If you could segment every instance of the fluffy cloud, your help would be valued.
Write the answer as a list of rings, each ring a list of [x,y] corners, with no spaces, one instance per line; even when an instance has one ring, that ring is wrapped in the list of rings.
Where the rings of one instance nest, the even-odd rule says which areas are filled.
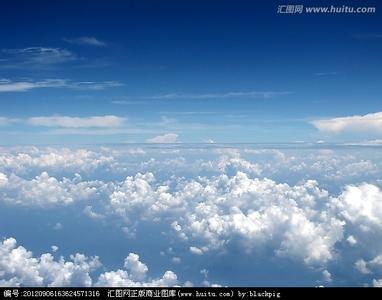
[[[55,260],[52,254],[48,253],[43,254],[39,257],[33,257],[32,253],[23,247],[18,245],[14,238],[7,238],[0,245],[0,285],[5,286],[92,286],[92,281],[90,273],[101,265],[97,256],[90,258],[78,253],[70,256],[70,261],[66,261],[62,256],[59,260]]]
[[[115,185],[114,191],[110,194],[110,203],[113,210],[118,214],[127,220],[130,220],[132,216],[140,216],[144,219],[153,215],[159,214],[173,210],[176,212],[176,208],[181,206],[181,200],[169,193],[169,187],[165,185],[155,186],[155,176],[151,173],[142,174],[138,173],[134,177],[129,175],[121,185]]]
[[[124,265],[126,269],[130,271],[130,274],[133,279],[136,279],[141,280],[146,277],[146,274],[148,270],[148,267],[143,263],[139,260],[139,255],[138,255],[134,253],[130,253],[125,259]]]
[[[262,169],[261,165],[257,163],[253,163],[247,160],[243,159],[238,151],[231,151],[220,156],[217,160],[204,162],[201,163],[201,167],[207,170],[219,170],[223,173],[228,173],[240,171],[250,174],[259,175],[262,173]]]
[[[9,151],[0,153],[0,170],[9,171],[10,173],[21,174],[45,171],[60,172],[67,171],[72,173],[81,172],[88,172],[101,169],[108,170],[112,170],[116,171],[123,168],[119,166],[114,156],[113,156],[106,150],[103,152],[97,152],[84,149],[52,148],[40,148],[32,147],[25,149],[18,149],[15,151]]]
[[[161,278],[152,279],[148,277],[148,267],[139,260],[139,256],[134,253],[130,253],[125,260],[125,270],[120,270],[101,273],[96,283],[92,278],[92,273],[101,266],[98,256],[90,257],[78,253],[70,256],[70,260],[66,261],[62,255],[58,260],[50,253],[43,254],[39,257],[34,257],[32,253],[23,247],[18,245],[14,238],[9,238],[4,240],[0,244],[0,286],[46,286],[50,287],[83,286],[88,287],[93,285],[100,286],[173,286],[178,284],[178,279],[176,274],[171,271],[166,271]],[[53,252],[57,251],[58,247],[54,246]]]
[[[155,279],[149,279],[147,275],[148,271],[148,267],[143,263],[139,259],[139,255],[134,253],[130,253],[125,259],[125,263],[124,264],[125,270],[121,270],[106,272],[100,275],[98,280],[95,286],[131,286],[135,287],[144,286],[173,286],[178,284],[177,276],[174,272],[170,271],[166,271],[161,278]]]
[[[44,172],[29,181],[12,174],[9,178],[6,178],[3,173],[0,178],[3,178],[0,187],[0,191],[1,199],[6,202],[13,205],[17,204],[26,205],[38,205],[44,207],[54,205],[64,205],[72,203],[77,200],[87,200],[95,196],[104,183],[97,181],[90,182],[82,181],[78,173],[75,178],[71,179],[64,178],[63,180],[59,181],[54,177],[50,177],[47,172]]]
[[[2,173],[0,173],[0,187],[4,186],[8,183],[8,179],[6,175]]]
[[[89,127],[104,128],[108,128],[121,127],[127,119],[119,117],[112,115],[107,115],[105,116],[79,117],[61,116],[39,117],[33,117],[28,120],[29,124],[36,126],[58,127],[71,128],[84,128]]]
[[[362,224],[365,226],[374,225],[382,228],[382,193],[378,186],[370,184],[363,184],[359,186],[347,186],[344,191],[338,198],[333,201],[339,212],[348,222]]]
[[[155,137],[149,139],[145,142],[152,143],[174,143],[177,141],[178,135],[174,133],[166,133],[168,134],[160,135],[159,135]]]
[[[359,115],[346,117],[342,117],[329,119],[316,120],[311,123],[321,131],[335,134],[348,131],[349,132],[359,132],[382,133],[382,112],[377,112],[364,115]]]
[[[207,250],[221,247],[238,238],[250,249],[267,243],[274,245],[276,255],[293,257],[303,260],[306,264],[324,263],[333,258],[332,250],[335,244],[342,239],[344,222],[327,213],[322,213],[318,208],[322,202],[328,200],[328,192],[319,189],[316,181],[308,181],[300,185],[292,187],[286,184],[278,184],[268,179],[251,179],[245,173],[239,172],[234,176],[230,177],[223,175],[212,178],[201,178],[197,181],[193,180],[179,182],[173,193],[169,193],[169,187],[155,184],[155,178],[152,173],[138,174],[134,177],[129,177],[110,195],[110,202],[115,212],[128,220],[133,216],[145,219],[156,217],[166,214],[177,219],[171,225],[177,235],[184,239],[191,239],[199,242]],[[196,254],[201,254],[198,247],[192,246],[189,251]]]
[[[356,261],[355,266],[356,269],[363,274],[371,274],[374,272],[371,270],[382,270],[382,255],[378,255],[371,260],[369,261],[365,261],[364,259],[360,259]]]
[[[129,275],[127,271],[121,270],[116,271],[108,272],[101,274],[96,284],[96,286],[106,287],[110,286],[117,287],[127,287],[125,286],[134,287],[163,287],[174,286],[178,284],[177,275],[171,271],[167,271],[163,274],[162,278],[150,280],[144,282],[132,280]]]
[[[199,255],[203,255],[203,250],[197,247],[191,246],[189,249],[192,254]]]
[[[373,273],[375,278],[380,278],[377,252],[382,254],[382,219],[379,154],[372,150],[351,152],[328,149],[313,150],[241,149],[163,149],[158,146],[155,150],[121,148],[90,150],[86,149],[24,148],[0,148],[0,198],[7,203],[45,206],[74,204],[89,217],[105,223],[112,219],[130,239],[141,238],[141,230],[151,226],[158,228],[168,242],[175,242],[183,246],[183,254],[176,250],[168,257],[186,264],[188,259],[204,260],[214,253],[224,253],[237,246],[249,255],[262,253],[268,256],[297,261],[317,270],[321,280],[335,283],[337,272],[332,272],[332,268],[341,256],[357,268],[361,276]],[[135,253],[126,258],[123,268],[103,273],[95,282],[99,285],[158,285],[177,284],[176,277],[171,271],[158,278],[148,277],[148,268]],[[120,171],[111,176],[107,169]],[[71,176],[59,174],[67,171]]]

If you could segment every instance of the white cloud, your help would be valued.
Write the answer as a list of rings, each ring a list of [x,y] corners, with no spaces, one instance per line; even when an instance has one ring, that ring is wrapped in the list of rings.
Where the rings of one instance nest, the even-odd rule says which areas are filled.
[[[70,256],[70,260],[66,261],[62,255],[57,261],[51,253],[47,253],[43,254],[39,257],[34,257],[32,253],[23,247],[18,245],[14,238],[9,238],[4,240],[0,244],[0,286],[46,286],[50,287],[81,286],[88,287],[93,285],[100,286],[173,286],[179,284],[177,276],[173,271],[166,271],[161,278],[151,279],[148,276],[148,269],[146,265],[139,260],[139,256],[135,253],[131,253],[126,257],[124,266],[126,270],[120,270],[101,273],[96,283],[92,280],[92,273],[102,265],[98,256],[88,257],[82,254],[77,253]],[[52,251],[57,252],[58,246],[52,246]]]
[[[7,63],[2,65],[2,67],[15,68],[53,65],[73,61],[77,59],[77,56],[72,52],[66,49],[57,48],[41,47],[27,47],[29,48],[11,49],[3,49],[2,51],[5,56]]]
[[[81,37],[69,39],[67,38],[63,38],[64,41],[73,44],[82,45],[100,47],[106,47],[107,45],[106,43],[94,37],[88,36],[85,36]]]
[[[90,218],[96,220],[103,219],[105,216],[102,214],[101,214],[94,212],[92,206],[89,205],[85,207],[84,210],[83,210],[86,215]]]
[[[268,98],[281,95],[287,95],[291,93],[289,92],[263,91],[231,91],[233,92],[217,93],[194,94],[176,93],[172,93],[159,95],[147,96],[141,97],[147,99],[204,99],[227,98]]]
[[[17,204],[22,205],[35,205],[45,207],[55,205],[67,205],[79,200],[87,200],[96,196],[98,191],[97,187],[101,188],[104,184],[102,182],[96,181],[91,182],[81,181],[81,177],[77,174],[72,180],[65,178],[58,180],[54,177],[49,176],[48,172],[42,172],[41,174],[30,180],[26,180],[12,174],[5,183],[4,182],[0,188],[1,200],[13,205]]]
[[[335,266],[336,258],[348,255],[357,257],[347,257],[348,261],[357,262],[362,257],[373,257],[382,250],[381,228],[382,212],[380,205],[382,192],[374,179],[372,184],[361,183],[374,173],[376,179],[380,178],[378,156],[369,156],[370,152],[365,152],[363,157],[347,152],[336,153],[333,149],[297,152],[293,151],[263,150],[213,149],[208,152],[204,149],[161,149],[138,151],[105,148],[98,151],[82,149],[26,148],[14,148],[9,154],[7,148],[0,148],[0,198],[8,203],[46,206],[77,203],[80,211],[95,219],[122,218],[116,222],[127,236],[139,238],[141,224],[152,223],[159,224],[169,239],[180,238],[190,258],[199,259],[196,255],[228,251],[233,244],[248,253],[260,253],[266,249],[266,255],[275,256],[279,259],[290,259],[317,267],[319,279],[327,280],[330,276],[322,271],[329,266]],[[151,279],[143,267],[141,273],[130,264],[121,270],[105,272],[98,282],[132,283],[138,285],[148,284],[164,278]],[[86,178],[104,178],[106,181],[83,179],[77,175],[64,177],[54,170],[76,173],[88,172]],[[365,270],[373,271],[380,268],[376,258],[364,261]],[[175,251],[167,253],[169,258],[181,257],[182,263],[186,263],[188,258]],[[121,169],[117,176],[109,177],[108,169]],[[199,157],[206,153],[210,155],[206,160]],[[342,180],[343,185],[334,180]],[[358,268],[363,269],[360,261]],[[319,178],[314,181],[307,178]]]
[[[303,260],[307,264],[325,263],[333,258],[333,246],[342,239],[344,222],[327,213],[321,213],[317,207],[320,202],[328,199],[328,192],[317,188],[317,182],[311,181],[292,187],[286,184],[278,184],[268,179],[250,179],[245,173],[239,172],[234,176],[230,177],[223,175],[212,178],[201,178],[197,181],[192,180],[179,183],[173,193],[169,193],[169,187],[161,185],[156,186],[153,174],[138,174],[134,177],[127,177],[124,183],[110,195],[110,203],[115,212],[130,221],[133,216],[145,219],[170,213],[177,219],[170,224],[175,232],[185,240],[190,239],[195,240],[204,245],[203,251],[216,248],[223,247],[227,243],[238,238],[242,241],[248,249],[266,244],[274,245],[276,254],[280,256],[287,256]],[[189,250],[195,253],[199,253],[195,247]]]
[[[130,253],[125,259],[124,265],[126,270],[120,270],[102,273],[99,278],[95,286],[107,286],[120,287],[124,286],[135,287],[152,286],[150,287],[163,286],[174,286],[178,284],[178,280],[177,276],[174,272],[170,271],[166,271],[161,278],[149,280],[147,275],[148,271],[148,267],[143,263],[139,259],[139,255],[134,253]]]
[[[129,277],[128,272],[121,270],[106,272],[101,274],[95,286],[106,287],[127,287],[125,286],[134,287],[168,287],[177,285],[178,283],[177,275],[171,271],[167,271],[163,274],[162,278],[145,281],[143,282],[139,281],[135,281]]]
[[[87,128],[91,127],[98,128],[111,128],[120,127],[124,125],[126,118],[116,116],[112,115],[106,115],[104,116],[78,117],[62,116],[38,117],[33,117],[28,120],[28,123],[34,126],[58,127],[69,128]]]
[[[382,112],[377,112],[364,115],[359,115],[318,120],[312,121],[312,124],[321,131],[329,133],[337,134],[343,132],[362,132],[378,134],[382,133]]]
[[[197,255],[203,255],[203,250],[197,247],[192,246],[189,248],[190,252],[191,253]]]
[[[79,90],[101,90],[114,87],[122,86],[123,84],[117,81],[105,81],[97,82],[87,81],[77,82],[64,79],[47,79],[39,81],[25,80],[27,81],[14,81],[7,79],[2,79],[0,82],[0,92],[23,92],[34,89],[43,88],[65,88]]]
[[[145,278],[148,271],[148,267],[143,263],[139,260],[139,255],[138,255],[134,253],[130,253],[125,259],[124,263],[124,267],[130,272],[130,275],[132,279],[141,280]]]
[[[17,82],[4,79],[0,81],[0,92],[22,92],[33,89],[38,88],[52,88],[63,87],[65,83],[63,80],[53,80],[37,81],[39,82],[33,81],[19,81]]]
[[[128,176],[122,184],[115,185],[112,193],[110,194],[109,199],[111,206],[115,213],[123,217],[128,221],[133,217],[151,218],[154,215],[159,215],[167,211],[173,210],[175,211],[181,207],[181,200],[169,193],[169,188],[165,185],[157,186],[153,185],[156,180],[152,173],[147,173],[143,174],[139,173],[134,176]]]
[[[328,270],[325,270],[322,272],[323,280],[327,282],[332,282],[332,278],[331,274]]]
[[[149,139],[145,142],[152,143],[173,143],[177,142],[178,135],[174,133],[166,133],[168,134],[160,135],[159,135],[155,137]]]
[[[382,287],[382,279],[376,280],[377,279],[373,279],[373,287]]]
[[[33,257],[32,253],[23,247],[18,245],[14,238],[8,238],[0,243],[0,282],[1,286],[92,286],[92,281],[90,273],[101,265],[97,256],[89,258],[81,254],[70,255],[70,261],[66,261],[62,256],[58,261],[54,259],[53,255],[49,253],[43,254],[39,257]]]
[[[355,237],[351,235],[347,238],[347,242],[352,246],[356,245],[357,243],[357,241]]]
[[[181,258],[179,257],[173,257],[171,261],[174,263],[178,264],[182,262]]]
[[[0,173],[0,188],[7,185],[8,182],[8,178],[6,174]]]
[[[360,259],[356,261],[354,265],[355,267],[360,273],[365,274],[370,274],[372,273],[370,269],[367,266],[367,262],[362,259]]]
[[[57,252],[59,249],[59,247],[55,245],[52,245],[51,248],[52,252]]]
[[[375,273],[375,271],[380,272],[382,269],[382,255],[378,255],[369,261],[365,261],[364,259],[358,259],[355,264],[355,268],[361,273],[366,275]]]
[[[65,171],[73,173],[80,172],[89,172],[102,169],[119,171],[120,170],[124,171],[123,167],[119,165],[114,156],[111,155],[112,151],[93,151],[86,149],[52,148],[53,147],[41,148],[32,147],[30,148],[17,149],[17,151],[5,151],[0,154],[0,170],[9,170],[14,173],[19,173],[24,174],[30,172],[40,172],[44,171],[61,172]]]
[[[346,186],[345,190],[341,194],[337,199],[333,199],[333,203],[339,211],[339,214],[343,216],[348,221],[352,223],[362,224],[366,226],[375,225],[382,227],[382,193],[378,186],[371,184],[366,184],[366,183],[359,186]]]
[[[234,152],[229,152],[222,155],[217,160],[213,161],[209,161],[205,163],[202,163],[202,167],[208,170],[219,170],[223,173],[227,173],[231,171],[237,172],[238,171],[253,175],[261,175],[262,171],[261,165],[257,163],[253,163],[244,159],[242,159],[239,152],[233,151]]]
[[[69,89],[84,90],[92,90],[96,91],[103,90],[109,88],[123,86],[123,83],[116,81],[103,81],[97,82],[89,81],[79,82],[67,81],[66,85],[63,87],[71,88]]]

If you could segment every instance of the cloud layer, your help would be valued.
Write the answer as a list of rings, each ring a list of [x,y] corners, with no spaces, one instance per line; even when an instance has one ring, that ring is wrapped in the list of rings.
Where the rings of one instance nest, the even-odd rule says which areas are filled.
[[[110,223],[130,241],[145,239],[144,234],[155,230],[152,234],[162,236],[166,243],[177,247],[163,251],[153,244],[152,248],[169,256],[169,263],[180,265],[201,261],[216,255],[231,255],[239,250],[245,255],[289,262],[315,272],[322,282],[335,284],[339,278],[336,271],[341,261],[347,261],[351,270],[358,270],[357,276],[367,276],[368,284],[377,284],[382,276],[378,263],[382,248],[382,209],[380,203],[382,199],[380,157],[379,152],[369,148],[343,151],[334,149],[298,150],[263,149],[205,148],[186,149],[164,145],[152,145],[144,149],[136,146],[110,148],[78,149],[41,148],[33,147],[0,148],[0,200],[5,207],[30,207],[49,210],[73,208],[93,222]],[[92,284],[109,285],[177,284],[177,278],[172,271],[154,279],[147,276],[147,266],[134,254],[127,257],[123,268],[113,271],[104,272],[98,281],[92,280]]]

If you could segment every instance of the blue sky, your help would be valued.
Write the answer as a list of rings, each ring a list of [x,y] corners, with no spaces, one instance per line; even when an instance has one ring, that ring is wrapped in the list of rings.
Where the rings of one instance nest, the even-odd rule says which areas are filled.
[[[158,141],[183,142],[293,142],[297,141],[360,142],[377,139],[382,135],[373,122],[361,130],[354,130],[351,123],[340,130],[333,130],[314,125],[317,120],[332,120],[339,117],[368,116],[381,111],[380,80],[382,39],[379,30],[382,21],[378,7],[375,14],[277,14],[277,5],[289,3],[278,1],[162,1],[114,1],[112,5],[99,1],[66,1],[59,4],[45,1],[3,1],[1,5],[0,99],[1,103],[0,135],[2,144],[95,143],[139,143],[149,141],[158,136],[165,137]],[[97,119],[98,125],[86,123],[77,124],[82,118],[117,116],[121,121],[109,125],[108,120]],[[51,117],[70,117],[65,124]],[[35,117],[50,118],[37,122],[30,122]],[[376,6],[374,1],[366,1],[364,6]],[[340,6],[345,2],[330,2],[325,3]],[[346,1],[347,5],[357,4]]]
[[[375,1],[346,1],[346,5],[375,7],[377,12],[367,14],[277,13],[279,5],[292,4],[285,1],[168,1],[0,1],[0,198],[0,286],[214,286],[382,286],[382,101],[381,96],[382,40],[380,4]],[[304,1],[302,5],[343,6],[345,1]]]

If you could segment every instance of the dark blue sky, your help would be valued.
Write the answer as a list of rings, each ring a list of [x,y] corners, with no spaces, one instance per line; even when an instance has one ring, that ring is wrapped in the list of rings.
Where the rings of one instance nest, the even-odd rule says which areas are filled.
[[[379,137],[377,132],[331,134],[312,124],[315,120],[358,115],[362,116],[381,111],[382,29],[380,8],[376,1],[320,1],[319,5],[376,7],[376,14],[277,14],[278,6],[295,3],[281,1],[26,1],[2,1],[0,13],[1,39],[0,65],[1,137],[11,143],[104,142],[142,142],[159,135],[176,134],[181,142],[200,142],[210,140],[221,142],[281,142],[331,140],[362,140]],[[55,119],[47,119],[51,123],[29,122],[32,117],[52,117],[87,118],[94,116],[115,116],[121,119],[121,124],[104,126],[80,125],[64,125]],[[317,5],[315,1],[300,2],[305,7]]]

